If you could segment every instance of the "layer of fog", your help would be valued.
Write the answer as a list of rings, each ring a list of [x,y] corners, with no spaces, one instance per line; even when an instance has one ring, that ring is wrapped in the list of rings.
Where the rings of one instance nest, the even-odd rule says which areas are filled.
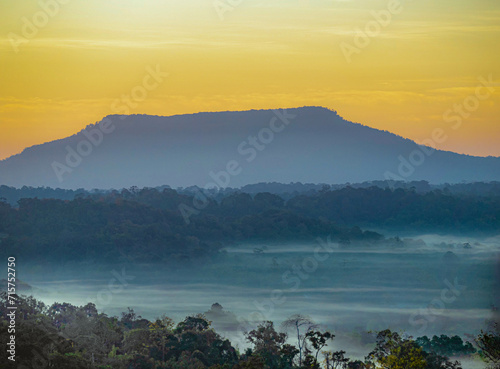
[[[389,242],[383,245],[355,245],[343,246],[325,241],[295,244],[244,244],[226,249],[213,259],[188,266],[136,264],[114,265],[66,264],[51,267],[18,265],[19,278],[33,286],[33,295],[48,304],[55,302],[68,302],[80,306],[93,301],[99,310],[109,315],[119,315],[129,307],[145,318],[152,319],[164,314],[179,321],[189,314],[206,313],[217,330],[241,348],[247,346],[242,332],[254,328],[261,320],[273,320],[278,327],[289,316],[295,314],[308,315],[323,327],[334,331],[337,336],[332,349],[345,349],[350,356],[363,357],[372,348],[373,337],[365,333],[389,328],[416,336],[440,334],[467,336],[477,335],[491,316],[492,306],[500,306],[500,237],[473,239],[463,237],[424,235],[404,242]],[[209,310],[216,301],[223,307],[222,311]]]

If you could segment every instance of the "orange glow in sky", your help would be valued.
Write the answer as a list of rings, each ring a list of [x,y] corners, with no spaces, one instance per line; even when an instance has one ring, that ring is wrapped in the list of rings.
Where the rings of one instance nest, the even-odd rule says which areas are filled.
[[[489,0],[243,0],[235,7],[224,0],[162,0],[63,0],[2,0],[0,7],[0,159],[19,153],[26,147],[69,136],[106,115],[118,113],[169,115],[207,111],[242,110],[315,105],[337,110],[344,118],[419,141],[428,139],[435,128],[443,128],[448,138],[437,146],[442,149],[473,155],[500,156],[500,47],[500,2]],[[147,77],[153,68],[160,77]]]

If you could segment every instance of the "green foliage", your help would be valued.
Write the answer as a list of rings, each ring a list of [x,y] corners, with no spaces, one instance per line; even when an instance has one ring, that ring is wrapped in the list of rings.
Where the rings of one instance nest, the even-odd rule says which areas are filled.
[[[364,239],[364,233],[352,233],[350,229],[340,228],[330,221],[313,218],[282,208],[284,202],[263,193],[255,199],[243,196],[230,196],[220,204],[211,202],[203,212],[191,218],[188,225],[176,206],[193,203],[193,198],[178,194],[174,191],[143,190],[136,195],[112,193],[94,198],[80,198],[70,201],[26,198],[19,200],[19,208],[15,210],[7,204],[0,201],[0,254],[8,253],[27,260],[63,262],[73,260],[97,260],[109,262],[133,261],[150,261],[177,263],[182,261],[202,260],[214,254],[226,243],[241,240],[268,240],[311,239],[317,236],[326,235]],[[252,207],[246,208],[248,200],[252,203]]]
[[[260,359],[264,365],[263,368],[272,368],[281,369],[292,368],[294,359],[298,352],[294,347],[286,343],[287,335],[276,331],[273,322],[267,321],[260,325],[259,325],[257,329],[250,331],[247,335],[247,340],[254,345],[253,346],[251,357],[255,357]]]
[[[341,350],[341,351],[332,352],[328,351],[329,352],[323,352],[325,369],[347,369],[350,362],[350,360],[346,357],[345,356],[346,352]]]
[[[288,209],[314,217],[323,217],[329,220],[342,224],[373,226],[402,230],[423,231],[469,230],[488,232],[494,232],[500,229],[500,197],[498,193],[488,196],[453,194],[439,190],[435,190],[423,193],[418,193],[411,189],[406,190],[400,188],[393,190],[379,187],[361,188],[346,187],[339,190],[323,192],[315,196],[299,195],[289,200],[287,204]]]
[[[493,323],[491,329],[485,332],[481,330],[481,332],[476,339],[476,342],[480,350],[481,357],[487,362],[489,363],[492,369],[500,369],[500,324],[497,319],[497,321]]]
[[[500,230],[500,198],[495,191],[489,196],[454,194],[449,191],[434,190],[421,193],[411,189],[356,188],[346,187],[332,191],[326,188],[320,191],[292,196],[285,202],[284,197],[265,192],[253,195],[237,192],[219,193],[213,198],[208,198],[201,212],[195,209],[195,193],[182,193],[169,189],[143,189],[90,193],[84,192],[61,194],[44,189],[40,190],[44,197],[53,196],[65,199],[32,198],[38,190],[19,190],[28,197],[18,199],[18,210],[0,200],[0,254],[5,254],[6,250],[26,260],[53,261],[82,260],[120,261],[132,259],[137,262],[146,261],[177,262],[206,258],[218,251],[224,244],[242,240],[288,240],[310,239],[326,235],[346,246],[357,240],[375,242],[383,238],[379,233],[362,230],[356,226],[434,231],[443,231],[454,229],[492,232]],[[182,204],[196,210],[187,224],[179,208]]]
[[[319,352],[326,346],[329,340],[333,340],[334,336],[331,332],[327,331],[324,332],[311,330],[307,332],[305,336],[311,344],[312,346],[316,351],[314,358],[314,361],[317,365]]]
[[[424,351],[412,337],[404,338],[397,333],[386,330],[378,333],[375,349],[366,358],[372,360],[377,367],[384,369],[461,369],[458,362],[452,363],[445,357]]]
[[[388,330],[380,332],[377,337],[376,347],[368,356],[365,362],[351,360],[345,356],[345,351],[323,352],[324,362],[318,362],[318,355],[334,336],[331,332],[318,330],[316,325],[307,317],[295,314],[286,321],[298,330],[304,356],[299,360],[299,349],[287,341],[287,334],[276,330],[273,322],[267,321],[245,335],[252,347],[239,355],[229,340],[223,338],[211,328],[211,323],[201,314],[187,317],[177,324],[165,315],[153,321],[144,320],[131,309],[121,314],[121,319],[98,312],[94,305],[76,306],[66,303],[55,303],[49,307],[31,297],[17,296],[18,302],[16,337],[16,364],[20,367],[35,367],[85,369],[95,368],[106,369],[208,369],[370,369],[459,369],[458,362],[452,363],[445,357],[431,351],[427,352],[419,345],[429,345],[432,349],[432,342],[446,342],[445,347],[458,348],[458,338],[442,336],[431,339],[422,337],[415,341]],[[483,353],[494,365],[498,365],[498,331],[481,332],[477,342]],[[8,342],[7,296],[4,292],[0,297],[0,340]],[[0,361],[7,362],[7,353],[4,349],[0,354]]]
[[[447,356],[449,357],[454,356],[469,355],[476,352],[476,350],[470,342],[463,342],[462,338],[458,336],[449,337],[445,335],[440,335],[439,337],[435,335],[431,340],[426,336],[420,337],[416,339],[416,343],[426,351],[434,353],[441,356]]]

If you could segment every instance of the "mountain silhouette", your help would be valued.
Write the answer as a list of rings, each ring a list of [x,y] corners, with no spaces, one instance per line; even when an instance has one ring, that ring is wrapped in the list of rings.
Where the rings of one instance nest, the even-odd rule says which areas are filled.
[[[44,186],[57,188],[121,188],[133,186],[146,187],[169,185],[174,188],[195,185],[202,187],[237,187],[260,182],[344,183],[377,180],[426,180],[432,183],[456,183],[464,181],[487,181],[500,180],[500,157],[476,157],[431,149],[394,134],[347,121],[333,111],[319,107],[304,107],[285,110],[256,110],[237,112],[220,112],[170,116],[131,115],[127,116],[111,115],[70,137],[27,148],[22,153],[0,161],[0,184],[18,187],[27,186]]]

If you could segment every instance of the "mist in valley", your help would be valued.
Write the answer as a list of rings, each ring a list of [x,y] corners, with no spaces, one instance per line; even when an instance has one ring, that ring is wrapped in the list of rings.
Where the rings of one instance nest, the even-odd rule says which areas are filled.
[[[294,314],[305,314],[322,327],[333,331],[336,337],[330,347],[346,350],[349,357],[363,358],[373,346],[374,333],[388,328],[417,337],[427,335],[458,335],[465,339],[478,334],[499,304],[500,277],[500,237],[474,238],[426,234],[410,238],[392,238],[377,244],[364,243],[340,244],[325,237],[303,243],[241,243],[224,249],[204,262],[176,263],[137,263],[132,260],[121,264],[67,263],[60,265],[23,265],[19,278],[32,287],[31,294],[48,304],[66,302],[80,306],[93,301],[100,312],[118,316],[130,307],[139,315],[150,320],[165,314],[177,322],[189,315],[204,313],[216,330],[240,348],[249,347],[243,335],[263,321],[271,320],[279,326],[286,318]]]

